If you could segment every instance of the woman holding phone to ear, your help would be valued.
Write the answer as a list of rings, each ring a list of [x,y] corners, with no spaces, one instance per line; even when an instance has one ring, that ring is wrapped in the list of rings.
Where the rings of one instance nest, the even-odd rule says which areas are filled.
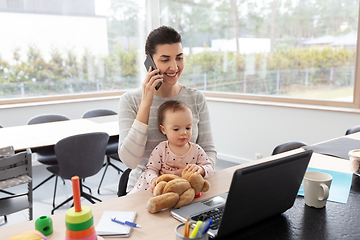
[[[151,67],[146,75],[141,88],[126,92],[120,97],[119,112],[119,144],[118,149],[119,157],[125,165],[132,169],[128,181],[127,192],[131,191],[141,174],[146,170],[146,165],[153,149],[161,142],[167,139],[158,129],[157,116],[157,110],[160,105],[168,100],[180,100],[186,103],[191,107],[193,115],[193,124],[191,141],[200,145],[204,150],[208,156],[209,160],[215,165],[217,159],[217,155],[213,141],[212,136],[208,109],[205,97],[201,92],[182,85],[178,82],[184,68],[183,49],[181,37],[173,28],[166,26],[161,26],[150,33],[147,38],[145,48],[146,55],[151,56],[157,68],[155,71]],[[162,169],[162,174],[173,174],[181,176],[182,170],[187,166],[173,162],[173,170]],[[159,82],[163,82],[161,86],[158,90],[154,89]]]

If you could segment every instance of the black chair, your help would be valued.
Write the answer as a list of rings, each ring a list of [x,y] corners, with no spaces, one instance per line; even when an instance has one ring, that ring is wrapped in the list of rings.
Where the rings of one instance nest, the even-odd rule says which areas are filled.
[[[281,144],[274,148],[272,155],[278,154],[281,153],[292,150],[299,148],[303,146],[306,146],[307,144],[303,142],[299,141],[291,141]]]
[[[58,164],[54,149],[54,146],[47,146],[45,147],[37,148],[33,148],[32,151],[33,152],[37,154],[37,161],[43,164],[48,165],[56,165]],[[45,115],[40,115],[32,118],[28,123],[28,125],[38,124],[50,122],[64,121],[69,120],[69,118],[65,116],[57,114],[43,114]],[[42,185],[54,177],[55,177],[55,175],[51,175],[40,183],[35,187],[32,189],[35,190]],[[54,208],[54,204],[53,202],[53,206]]]
[[[106,150],[106,161],[103,166],[105,167],[104,172],[100,181],[98,188],[98,194],[100,194],[100,188],[102,184],[105,175],[109,166],[111,166],[116,169],[118,173],[122,172],[123,173],[124,171],[111,162],[111,159],[122,162],[121,161],[118,155],[118,148],[119,136],[111,136],[108,143]],[[83,115],[83,118],[90,118],[104,116],[116,115],[118,114],[114,111],[107,109],[95,109],[87,112]]]
[[[83,185],[81,180],[94,175],[99,172],[103,165],[106,148],[109,138],[108,134],[103,132],[95,132],[93,133],[89,133],[76,135],[65,138],[56,143],[55,147],[55,151],[58,161],[58,165],[51,166],[47,167],[48,170],[57,176],[55,181],[54,198],[55,200],[57,183],[57,177],[59,176],[64,179],[70,179],[74,176],[78,176],[80,179],[80,195],[92,203],[95,203],[94,199],[101,202],[101,200],[87,193],[83,192]],[[51,215],[57,209],[73,199],[73,197],[70,197],[52,210]]]
[[[119,182],[117,195],[118,197],[125,196],[127,194],[126,190],[128,182],[130,171],[131,173],[131,169],[129,168],[127,168],[123,173],[121,177],[120,176],[120,180]]]
[[[346,131],[345,135],[348,135],[353,133],[360,132],[360,125],[355,125],[357,126],[354,126],[350,128]]]

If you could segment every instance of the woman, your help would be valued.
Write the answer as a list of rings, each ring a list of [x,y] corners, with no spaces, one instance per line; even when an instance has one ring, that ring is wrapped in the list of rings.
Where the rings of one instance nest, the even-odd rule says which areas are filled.
[[[120,158],[125,165],[133,169],[130,174],[127,188],[127,192],[131,191],[141,174],[146,170],[146,166],[151,152],[159,143],[166,140],[166,137],[159,131],[157,121],[157,110],[160,105],[168,100],[181,100],[190,106],[193,114],[193,123],[192,136],[190,141],[199,144],[204,150],[208,156],[209,160],[215,165],[217,160],[217,156],[212,138],[208,109],[205,97],[202,93],[196,90],[185,87],[179,83],[180,76],[184,68],[183,49],[181,37],[173,28],[165,26],[161,26],[150,33],[146,41],[145,50],[146,54],[152,56],[157,69],[155,70],[149,69],[142,84],[142,88],[127,92],[121,96],[119,107],[119,145],[118,152]],[[180,176],[182,171],[186,166],[185,164],[173,163],[172,170],[166,169],[161,169],[161,174],[174,174]],[[159,82],[163,82],[159,89],[155,91],[155,87]]]

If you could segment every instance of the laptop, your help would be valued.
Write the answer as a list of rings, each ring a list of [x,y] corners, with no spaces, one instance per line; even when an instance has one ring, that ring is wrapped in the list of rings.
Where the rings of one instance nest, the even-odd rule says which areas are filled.
[[[260,221],[275,215],[280,214],[293,206],[296,197],[312,154],[312,150],[308,150],[303,152],[283,157],[270,161],[239,169],[234,172],[229,192],[182,207],[171,211],[172,216],[179,220],[184,222],[189,216],[191,221],[195,222],[199,220],[206,221],[212,213],[212,219],[219,219],[218,223],[212,223],[208,232],[210,238],[223,237],[240,230]]]

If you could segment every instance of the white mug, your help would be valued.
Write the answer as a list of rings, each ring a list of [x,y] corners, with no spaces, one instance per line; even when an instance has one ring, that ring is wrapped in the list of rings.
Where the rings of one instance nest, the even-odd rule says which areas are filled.
[[[352,150],[348,153],[351,165],[351,168],[354,173],[355,174],[359,176],[360,176],[360,149],[354,149],[356,150]]]
[[[329,195],[329,191],[332,180],[332,176],[329,174],[323,172],[307,171],[304,176],[303,184],[304,186],[304,192],[305,204],[308,206],[318,208],[323,208],[326,204]]]

